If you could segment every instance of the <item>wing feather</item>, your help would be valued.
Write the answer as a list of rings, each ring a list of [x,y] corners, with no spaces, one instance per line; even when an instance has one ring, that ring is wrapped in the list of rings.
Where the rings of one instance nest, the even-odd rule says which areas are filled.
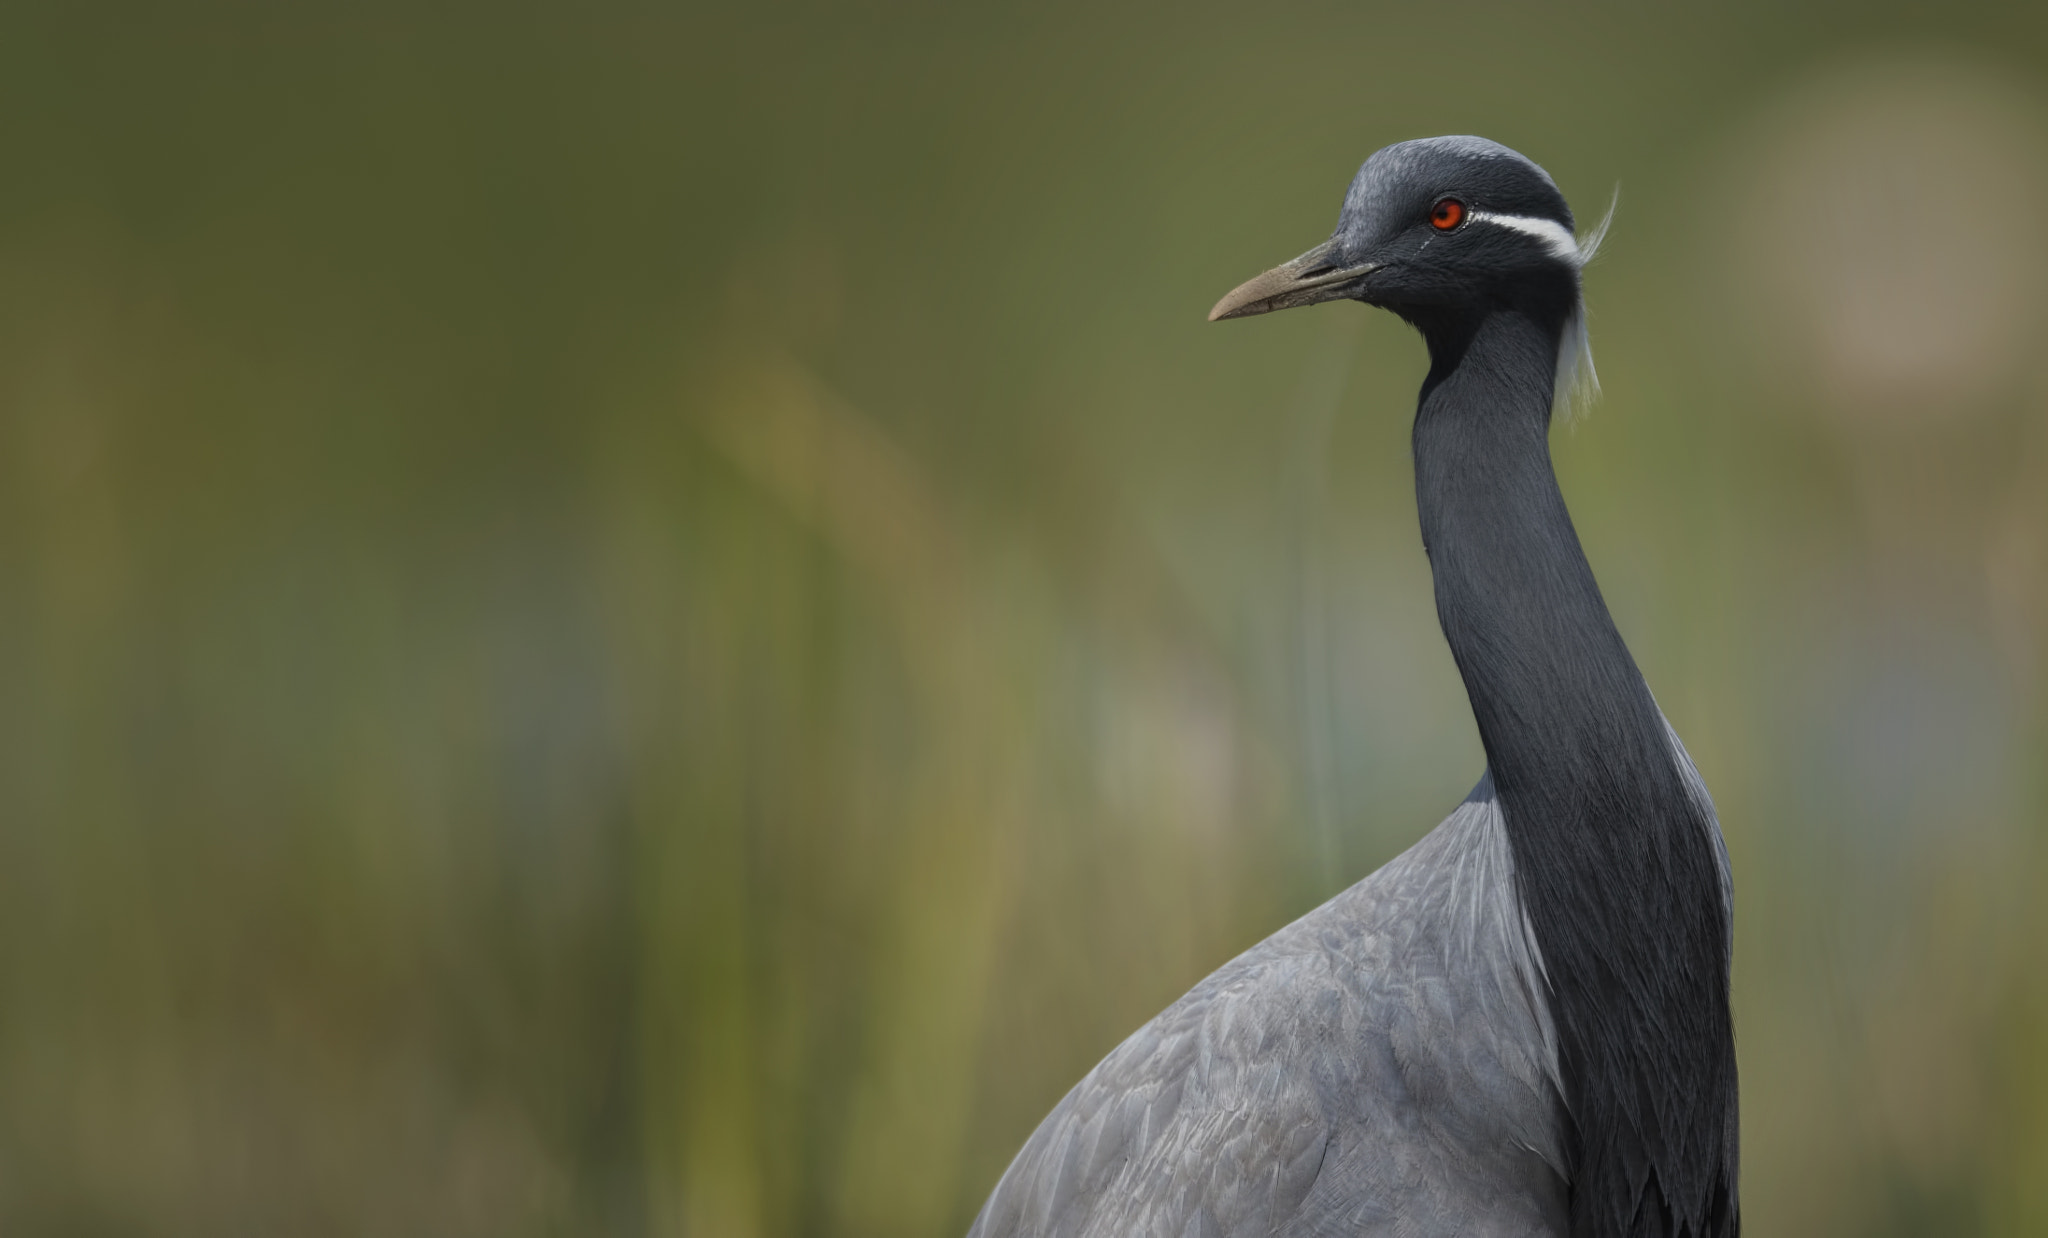
[[[1562,1232],[1564,1198],[1555,1040],[1539,995],[1542,970],[1514,892],[1511,860],[1488,779],[1464,804],[1418,844],[1370,877],[1221,968],[1116,1048],[1065,1097],[1028,1140],[979,1215],[969,1238],[1248,1238],[1252,1235],[1529,1235]]]

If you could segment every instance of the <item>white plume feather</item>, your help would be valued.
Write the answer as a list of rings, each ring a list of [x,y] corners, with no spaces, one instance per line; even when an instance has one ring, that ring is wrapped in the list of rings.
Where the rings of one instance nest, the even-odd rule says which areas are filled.
[[[1587,325],[1587,311],[1582,298],[1566,323],[1560,338],[1553,388],[1553,417],[1570,424],[1588,411],[1599,395],[1599,382],[1593,359]],[[1582,269],[1594,259],[1604,241],[1618,205],[1619,190],[1617,185],[1606,211],[1597,224],[1576,242],[1571,261]]]

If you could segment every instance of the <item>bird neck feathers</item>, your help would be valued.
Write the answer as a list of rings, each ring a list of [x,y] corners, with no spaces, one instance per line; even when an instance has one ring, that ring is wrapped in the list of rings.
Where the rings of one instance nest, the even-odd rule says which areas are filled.
[[[1728,918],[1711,809],[1689,787],[1659,712],[1602,600],[1552,471],[1547,438],[1559,351],[1578,303],[1571,299],[1493,310],[1467,319],[1418,320],[1433,354],[1413,433],[1418,501],[1442,626],[1466,685],[1503,813],[1515,864],[1515,886],[1543,959],[1568,1112],[1573,1232],[1579,1238],[1737,1234],[1735,1068],[1728,1002]]]

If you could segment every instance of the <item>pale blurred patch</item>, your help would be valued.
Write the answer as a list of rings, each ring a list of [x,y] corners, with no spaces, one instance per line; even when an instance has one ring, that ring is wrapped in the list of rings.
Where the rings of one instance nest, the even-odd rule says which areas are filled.
[[[1734,311],[1750,317],[1747,341],[1788,378],[1812,390],[1828,416],[1850,429],[1935,421],[1977,413],[2037,364],[2048,238],[2041,224],[2048,204],[2048,136],[2037,92],[1984,66],[1954,60],[1914,58],[1860,61],[1810,77],[1763,111],[1731,149],[1733,243],[1728,273]]]

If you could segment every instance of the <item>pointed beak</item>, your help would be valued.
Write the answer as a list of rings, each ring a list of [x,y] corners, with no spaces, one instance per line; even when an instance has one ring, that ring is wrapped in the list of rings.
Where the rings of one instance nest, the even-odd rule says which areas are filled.
[[[1293,260],[1245,282],[1219,300],[1208,316],[1210,322],[1254,315],[1352,296],[1357,290],[1355,285],[1380,265],[1372,263],[1345,265],[1334,239],[1307,252]]]

